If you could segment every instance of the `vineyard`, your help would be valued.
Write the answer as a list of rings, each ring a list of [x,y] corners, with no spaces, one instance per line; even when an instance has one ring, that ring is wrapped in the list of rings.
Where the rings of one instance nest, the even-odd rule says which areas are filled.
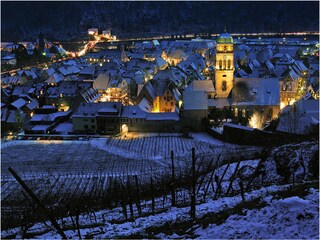
[[[3,144],[1,156],[2,161],[1,168],[2,173],[1,178],[2,226],[9,227],[8,222],[13,223],[18,221],[17,217],[30,208],[30,200],[23,193],[22,189],[8,171],[8,167],[12,167],[26,183],[47,206],[55,206],[64,207],[69,203],[80,201],[84,204],[98,206],[103,202],[112,202],[112,197],[120,198],[110,191],[111,188],[116,189],[122,187],[116,183],[120,179],[129,182],[128,177],[136,176],[139,183],[149,183],[152,176],[154,184],[159,184],[170,173],[171,159],[170,154],[172,149],[174,153],[177,176],[185,171],[191,165],[191,149],[195,147],[196,156],[204,156],[201,161],[208,161],[216,158],[218,154],[224,155],[224,151],[233,151],[237,155],[245,154],[252,155],[252,151],[257,151],[257,148],[247,149],[226,145],[215,146],[211,144],[192,139],[188,139],[177,136],[151,136],[125,139],[121,138],[95,139],[88,141],[17,141]]]

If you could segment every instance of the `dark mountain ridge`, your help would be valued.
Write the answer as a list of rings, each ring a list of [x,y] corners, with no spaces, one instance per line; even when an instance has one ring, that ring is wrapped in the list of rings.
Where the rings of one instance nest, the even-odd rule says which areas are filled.
[[[111,28],[113,33],[119,37],[128,37],[151,36],[164,34],[209,33],[221,33],[226,25],[228,32],[286,32],[309,31],[319,31],[319,1],[307,2],[303,1],[299,2],[212,2],[196,1],[192,2],[174,1],[170,2],[160,1],[144,2],[136,1],[124,2],[120,1],[66,2],[59,1],[55,2],[11,2],[1,1],[1,33],[2,41],[35,40],[41,30],[48,39],[70,40],[79,39],[86,34],[86,30],[91,27],[98,27],[100,31],[107,28]]]

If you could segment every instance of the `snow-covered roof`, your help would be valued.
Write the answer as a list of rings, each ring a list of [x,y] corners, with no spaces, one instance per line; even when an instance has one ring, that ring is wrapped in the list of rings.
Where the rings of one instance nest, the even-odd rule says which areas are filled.
[[[280,90],[279,79],[277,78],[270,78],[266,79],[262,78],[234,78],[235,84],[239,82],[245,82],[248,86],[249,93],[252,98],[249,100],[245,102],[235,102],[234,91],[233,94],[233,105],[248,105],[267,106],[265,105],[271,106],[275,106],[280,104]]]
[[[62,75],[55,73],[54,73],[44,82],[49,83],[57,83],[61,82],[64,78]]]
[[[26,105],[27,104],[27,100],[26,102],[23,98],[19,98],[19,99],[15,101],[12,103],[10,104],[13,106],[18,109]]]
[[[156,65],[160,67],[169,64],[161,57],[157,57],[155,60]]]
[[[31,110],[32,110],[38,107],[39,105],[38,101],[34,99],[32,99],[32,101],[26,105],[27,108]]]
[[[309,99],[305,100],[300,100],[295,103],[295,105],[298,109],[299,112],[304,113],[319,113],[319,100],[312,99]],[[319,120],[319,117],[318,118]]]
[[[61,67],[57,70],[59,70],[59,72],[65,76],[66,76],[72,73],[69,71],[64,67]]]
[[[210,92],[214,92],[215,90],[213,85],[213,81],[211,80],[197,80],[193,81],[190,85],[192,87],[192,91],[199,91]]]
[[[208,97],[206,92],[204,91],[192,91],[192,87],[190,84],[185,90],[183,93],[183,105],[184,110],[207,110],[208,106]]]
[[[15,86],[13,91],[12,94],[14,96],[20,96],[20,95],[28,93],[31,87],[28,85],[19,85]]]
[[[147,114],[146,111],[141,110],[139,106],[135,105],[136,106],[124,106],[123,109],[121,116],[121,117],[128,118],[146,118]]]
[[[48,75],[49,76],[50,76],[55,73],[55,70],[52,68],[47,68],[49,69],[45,70]]]
[[[108,75],[104,74],[101,74],[94,80],[93,85],[94,89],[99,90],[106,90],[108,88],[109,82],[110,79]]]
[[[101,96],[98,92],[98,91],[92,88],[90,88],[86,90],[81,92],[81,96],[82,95],[86,102],[93,102],[97,100]]]
[[[10,123],[14,123],[17,122],[16,115],[16,114],[15,110],[8,110],[9,112],[8,116],[6,120],[6,122]]]
[[[162,121],[166,120],[175,121],[179,121],[179,117],[178,113],[174,112],[166,112],[164,113],[147,113],[147,115],[146,120],[149,121],[147,120],[158,121],[156,120]]]
[[[84,103],[81,103],[75,113],[74,113],[72,117],[94,117],[98,115],[100,111],[100,113],[119,113],[115,115],[113,114],[110,115],[116,116],[120,114],[121,110],[121,103],[119,102],[104,102],[92,103],[88,103],[82,102]],[[114,112],[110,112],[111,110],[109,109],[113,109]]]
[[[145,98],[144,98],[140,101],[139,105],[138,105],[141,110],[147,112],[151,112],[153,108],[152,104]]]
[[[15,85],[19,84],[23,84],[26,80],[24,77],[18,76],[8,76],[10,77],[1,78],[1,82],[5,83],[3,84]]]
[[[212,98],[210,99],[208,99],[208,107],[215,107],[219,109],[223,109],[224,107],[229,106],[231,105],[230,100],[229,98],[215,98],[217,99]]]
[[[85,67],[85,68],[81,70],[79,74],[84,75],[89,75],[93,76],[95,72],[95,68],[92,66],[87,66],[89,67]]]
[[[68,116],[71,112],[71,110],[67,110],[69,111],[60,111],[48,114],[34,114],[30,121],[32,122],[36,122],[41,121],[50,122],[54,121],[58,118],[60,117],[64,117]]]
[[[9,55],[2,57],[1,60],[8,61],[9,60],[16,59],[16,57],[12,55]]]
[[[68,134],[68,133],[73,131],[73,124],[71,123],[65,122],[67,123],[62,123],[56,126],[53,130],[58,133],[67,134]]]
[[[36,125],[30,130],[35,131],[42,131],[46,132],[50,127],[50,125]]]

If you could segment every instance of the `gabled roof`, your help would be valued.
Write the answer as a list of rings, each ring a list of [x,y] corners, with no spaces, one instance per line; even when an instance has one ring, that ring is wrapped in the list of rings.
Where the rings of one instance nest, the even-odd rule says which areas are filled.
[[[100,98],[98,97],[102,96],[97,92],[98,91],[92,88],[90,88],[86,90],[81,92],[82,97],[84,98],[86,102],[94,102]]]
[[[122,103],[118,102],[104,102],[92,103],[88,103],[82,102],[79,106],[75,113],[74,113],[72,117],[94,117],[99,115],[99,111],[101,113],[106,113],[103,115],[107,115],[120,116]]]
[[[79,74],[84,75],[89,75],[93,76],[95,72],[95,70],[94,66],[89,66],[87,67],[86,67],[82,70],[81,70]]]
[[[235,78],[234,81],[235,81],[235,85],[239,82],[244,82],[247,84],[249,93],[245,93],[252,98],[250,100],[242,102],[235,102],[235,93],[233,90],[232,93],[233,105],[243,105],[266,106],[276,106],[280,104],[280,90],[279,79],[277,78],[270,78],[266,79],[262,78]]]
[[[20,96],[20,95],[28,93],[32,87],[28,85],[19,85],[21,86],[17,85],[19,86],[15,86],[12,94],[14,96]]]
[[[146,120],[149,121],[167,121],[179,121],[179,114],[176,112],[162,112],[160,113],[147,113],[147,115]]]
[[[32,99],[31,102],[26,105],[27,108],[31,110],[32,110],[38,107],[39,105],[38,101],[34,99]]]
[[[44,82],[49,83],[57,83],[61,82],[64,78],[62,75],[55,73],[53,74]]]
[[[15,101],[12,103],[10,104],[13,106],[18,109],[26,105],[28,102],[22,98],[19,98],[19,99]]]
[[[161,57],[156,57],[155,61],[156,65],[160,67],[163,66],[167,65],[168,63]]]
[[[103,73],[104,74],[100,74],[94,81],[93,84],[93,88],[97,90],[106,90],[108,88],[110,79],[109,76]]]
[[[121,117],[128,118],[146,118],[147,114],[147,113],[139,108],[139,106],[135,105],[133,106],[124,106],[123,109],[121,116]]]
[[[45,70],[48,75],[49,76],[53,75],[55,72],[56,71],[52,68],[47,68],[49,69]]]
[[[187,87],[188,91],[191,90],[195,92],[198,91],[202,91],[207,93],[208,92],[215,92],[215,91],[212,80],[195,80],[190,84],[191,88]]]
[[[208,108],[208,97],[206,92],[204,91],[192,91],[192,87],[190,84],[185,90],[183,93],[183,105],[184,110],[207,110]]]
[[[61,67],[58,69],[61,74],[65,76],[70,75],[68,74],[72,74],[64,67]]]
[[[152,104],[145,98],[143,98],[138,105],[141,110],[145,112],[151,112],[153,108]]]

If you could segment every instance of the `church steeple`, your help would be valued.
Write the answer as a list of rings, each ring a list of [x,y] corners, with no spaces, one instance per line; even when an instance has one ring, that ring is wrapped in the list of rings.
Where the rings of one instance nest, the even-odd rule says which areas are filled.
[[[232,88],[233,88],[234,60],[233,38],[230,34],[225,32],[221,34],[217,40],[216,47],[216,53],[215,76],[215,87],[218,98],[227,98]],[[226,26],[225,29],[226,32]]]
[[[124,48],[123,44],[122,46],[121,61],[125,63],[125,62],[129,61],[129,58],[128,58],[126,53],[124,49]]]

